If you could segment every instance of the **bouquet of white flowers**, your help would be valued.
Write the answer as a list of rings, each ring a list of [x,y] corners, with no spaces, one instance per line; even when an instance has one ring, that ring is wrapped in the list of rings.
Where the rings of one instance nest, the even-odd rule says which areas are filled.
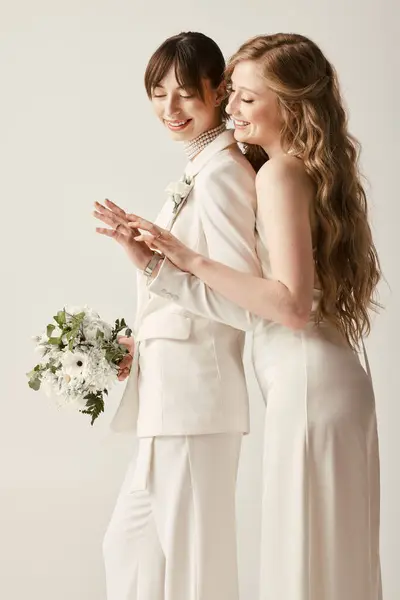
[[[36,349],[41,353],[41,360],[28,375],[30,388],[37,391],[42,385],[45,392],[60,399],[58,405],[72,404],[78,407],[80,412],[91,416],[91,426],[104,409],[104,395],[108,395],[108,390],[117,381],[118,365],[129,351],[118,342],[117,335],[124,330],[125,336],[130,337],[132,332],[127,326],[124,319],[116,320],[113,327],[101,319],[97,313],[85,305],[83,308],[67,307],[60,311],[53,318],[55,322],[48,325],[44,334],[34,338],[37,344]]]

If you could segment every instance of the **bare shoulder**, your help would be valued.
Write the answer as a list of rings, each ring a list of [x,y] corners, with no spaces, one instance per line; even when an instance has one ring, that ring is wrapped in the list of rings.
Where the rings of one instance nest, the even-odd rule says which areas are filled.
[[[256,181],[257,195],[270,198],[282,195],[289,198],[292,197],[298,198],[303,197],[310,202],[315,193],[315,187],[313,182],[308,174],[302,161],[295,157],[287,155],[282,155],[269,160],[262,167],[257,174]]]

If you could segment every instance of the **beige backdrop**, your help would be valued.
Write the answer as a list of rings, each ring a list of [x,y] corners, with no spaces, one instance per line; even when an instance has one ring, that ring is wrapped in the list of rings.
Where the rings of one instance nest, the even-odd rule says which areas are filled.
[[[385,600],[400,598],[398,571],[400,485],[398,463],[400,451],[396,340],[400,333],[396,307],[399,303],[399,270],[395,252],[400,215],[397,186],[398,82],[398,38],[394,5],[384,0],[255,1],[229,2],[225,0],[179,1],[71,0],[59,3],[52,0],[2,0],[0,11],[0,97],[1,301],[0,526],[0,597],[6,600],[105,600],[101,540],[129,457],[133,449],[133,440],[109,434],[108,423],[122,387],[110,397],[111,408],[93,429],[84,415],[58,412],[42,395],[28,390],[25,375],[34,362],[30,337],[40,331],[54,312],[65,304],[89,303],[109,321],[121,316],[133,321],[135,292],[134,273],[121,248],[112,241],[96,235],[91,203],[108,197],[145,216],[154,217],[164,200],[164,185],[181,174],[185,161],[180,146],[172,144],[153,116],[143,88],[143,72],[149,55],[164,38],[185,29],[200,30],[215,38],[228,57],[244,39],[256,34],[290,30],[308,35],[321,45],[338,69],[351,114],[351,129],[363,142],[363,168],[368,178],[376,240],[389,286],[380,287],[386,310],[377,320],[368,344],[377,398],[382,460],[382,554]],[[252,413],[252,434],[244,442],[238,491],[238,509],[242,600],[256,600],[257,586],[263,407],[248,360]]]

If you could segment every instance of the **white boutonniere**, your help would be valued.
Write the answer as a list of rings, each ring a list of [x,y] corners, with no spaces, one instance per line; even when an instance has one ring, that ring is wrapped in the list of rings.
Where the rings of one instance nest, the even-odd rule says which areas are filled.
[[[179,181],[170,183],[165,190],[169,195],[174,204],[173,212],[176,213],[182,203],[188,196],[194,185],[194,178],[185,174]]]

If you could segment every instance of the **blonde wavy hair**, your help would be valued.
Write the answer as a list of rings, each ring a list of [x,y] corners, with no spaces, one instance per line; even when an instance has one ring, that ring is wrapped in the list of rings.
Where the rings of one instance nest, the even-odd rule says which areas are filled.
[[[348,131],[347,119],[340,93],[336,72],[315,43],[303,36],[295,34],[275,34],[255,37],[244,43],[229,61],[226,71],[228,85],[236,64],[245,60],[257,61],[262,67],[268,87],[276,93],[283,122],[281,140],[283,149],[297,155],[303,162],[307,172],[315,183],[316,193],[313,209],[313,240],[316,271],[322,290],[321,300],[316,315],[316,321],[329,320],[341,331],[352,346],[358,347],[360,339],[371,331],[370,310],[376,310],[380,306],[375,297],[377,285],[381,276],[380,266],[369,223],[367,201],[358,169],[359,143]],[[257,171],[269,159],[262,147],[249,145],[245,149],[246,155]]]

